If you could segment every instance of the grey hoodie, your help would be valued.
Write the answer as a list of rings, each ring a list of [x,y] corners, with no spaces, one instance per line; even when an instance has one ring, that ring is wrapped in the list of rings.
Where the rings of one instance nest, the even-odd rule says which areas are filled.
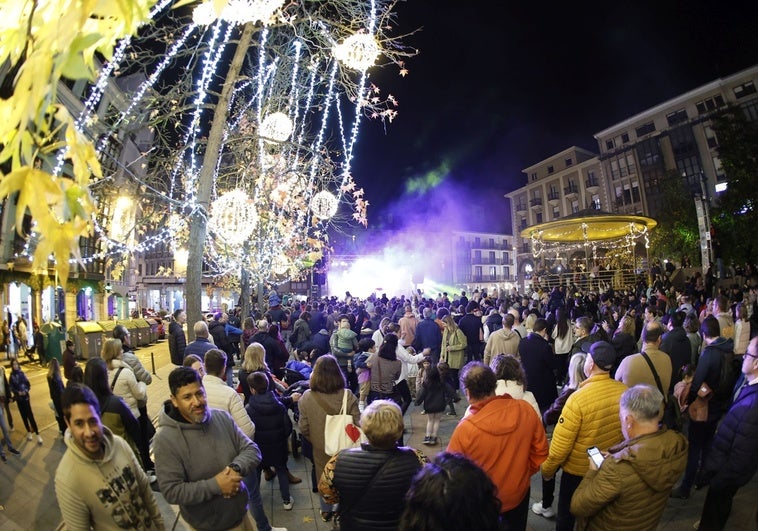
[[[208,408],[205,421],[196,424],[185,421],[170,401],[166,401],[160,414],[159,427],[154,439],[156,471],[161,492],[169,503],[179,505],[182,516],[193,528],[203,531],[225,530],[240,524],[246,512],[248,495],[243,482],[238,493],[230,498],[224,498],[214,476],[231,463],[239,465],[243,478],[260,464],[261,455],[258,447],[235,424],[228,412]]]

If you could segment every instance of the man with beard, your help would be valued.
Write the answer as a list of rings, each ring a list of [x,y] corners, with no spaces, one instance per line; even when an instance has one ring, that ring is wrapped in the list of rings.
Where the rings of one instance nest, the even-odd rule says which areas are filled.
[[[160,427],[154,439],[155,458],[160,488],[167,502],[179,505],[182,517],[192,528],[208,530],[236,530],[243,531],[255,529],[255,524],[247,510],[248,495],[242,479],[259,465],[261,457],[257,446],[238,427],[228,412],[212,409],[207,406],[206,394],[199,373],[188,367],[178,367],[169,374],[170,397],[160,414]]]

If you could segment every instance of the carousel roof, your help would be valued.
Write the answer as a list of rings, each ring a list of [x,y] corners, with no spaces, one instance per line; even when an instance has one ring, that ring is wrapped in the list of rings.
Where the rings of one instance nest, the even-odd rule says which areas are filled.
[[[587,209],[554,221],[531,226],[521,232],[521,237],[527,239],[534,238],[543,242],[567,242],[600,241],[623,238],[630,235],[637,236],[657,226],[657,221],[648,217],[632,215],[613,214],[592,209]]]

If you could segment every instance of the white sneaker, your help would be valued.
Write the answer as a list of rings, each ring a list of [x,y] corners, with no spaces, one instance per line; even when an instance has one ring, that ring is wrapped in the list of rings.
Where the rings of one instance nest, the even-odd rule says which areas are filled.
[[[43,444],[43,440],[41,436],[42,435],[37,435],[37,441],[39,445],[41,445]]]
[[[31,432],[30,431],[27,435],[27,439],[28,441],[32,441],[33,440],[33,436]]]
[[[531,508],[532,512],[545,518],[554,518],[555,514],[554,510],[550,507],[544,508],[541,501],[533,504]]]
[[[271,527],[271,530],[274,531],[287,531],[287,528],[283,527]]]
[[[284,510],[288,511],[292,510],[294,502],[294,499],[291,495],[289,501],[283,501],[283,506]]]

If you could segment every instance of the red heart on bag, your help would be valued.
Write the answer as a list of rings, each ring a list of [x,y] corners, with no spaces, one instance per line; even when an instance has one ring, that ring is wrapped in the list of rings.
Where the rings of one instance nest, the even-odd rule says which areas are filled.
[[[360,437],[360,430],[353,424],[347,424],[345,427],[345,431],[348,436],[354,443],[358,441]]]

